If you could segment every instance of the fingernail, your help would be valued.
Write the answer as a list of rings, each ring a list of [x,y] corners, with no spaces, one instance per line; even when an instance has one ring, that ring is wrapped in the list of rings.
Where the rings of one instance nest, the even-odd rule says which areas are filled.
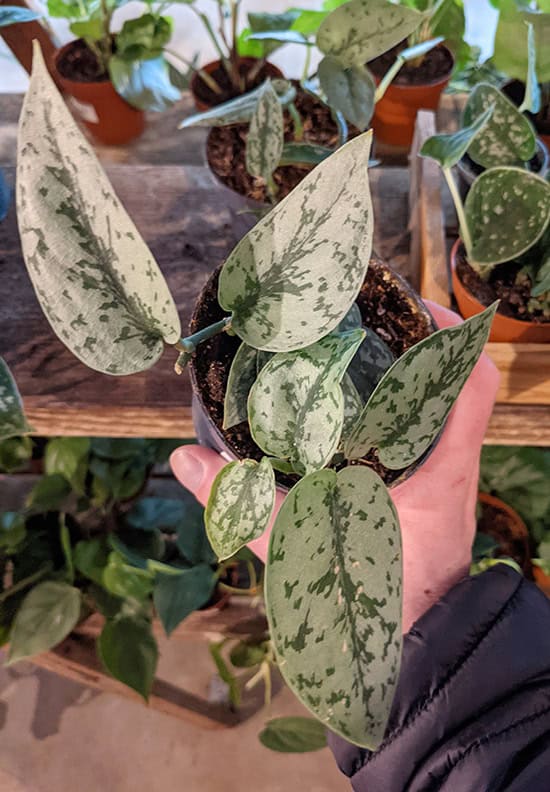
[[[193,448],[181,447],[173,452],[170,458],[172,468],[176,476],[182,485],[193,492],[197,491],[200,487],[203,481],[205,473],[204,465],[202,461],[194,452]]]

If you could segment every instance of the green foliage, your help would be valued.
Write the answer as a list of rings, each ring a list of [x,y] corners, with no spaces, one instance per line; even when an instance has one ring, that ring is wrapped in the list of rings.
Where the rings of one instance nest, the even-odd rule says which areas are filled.
[[[11,437],[4,440],[0,440],[0,472],[11,473],[15,472],[23,468],[30,459],[32,455],[32,440],[28,437]]]
[[[294,753],[301,753],[319,750],[327,746],[326,730],[325,726],[317,720],[310,718],[296,716],[276,718],[268,721],[259,736],[260,741],[265,747],[277,752]]]
[[[109,75],[118,94],[130,104],[138,109],[156,112],[164,112],[181,99],[180,90],[174,86],[169,65],[163,56],[141,60],[126,60],[116,54],[109,61]]]
[[[473,120],[470,125],[461,127],[457,132],[446,134],[437,134],[427,139],[422,146],[420,153],[421,157],[428,157],[437,161],[441,168],[448,169],[457,164],[466,153],[474,140],[483,130],[493,114],[493,107],[489,106]]]
[[[496,68],[503,72],[511,78],[525,81],[529,68],[529,47],[525,26],[528,22],[533,25],[534,33],[534,42],[536,53],[536,73],[540,83],[550,82],[550,9],[546,9],[546,14],[522,8],[513,0],[500,0],[499,4],[500,14],[494,42],[494,52],[492,60]]]
[[[374,111],[374,98],[376,87],[374,80],[369,71],[363,65],[357,65],[346,68],[341,64],[340,60],[327,54],[318,66],[318,76],[321,86],[331,107],[342,114],[348,122],[354,124],[361,132],[368,127]]]
[[[520,112],[527,111],[536,114],[540,111],[541,103],[541,92],[536,71],[536,53],[535,44],[534,27],[532,23],[527,23],[528,59],[528,66],[524,99],[519,109]]]
[[[151,692],[158,660],[158,648],[149,623],[146,619],[122,616],[107,621],[97,641],[97,649],[102,662],[111,675],[136,691],[146,700]]]
[[[144,59],[155,59],[161,56],[164,48],[171,38],[173,25],[171,19],[150,13],[147,13],[138,18],[125,21],[117,35],[116,44],[116,57],[123,61],[132,61]]]
[[[223,426],[225,430],[247,419],[247,403],[250,390],[261,370],[270,358],[271,354],[254,349],[243,342],[240,346],[232,362],[227,383],[224,404],[224,419]]]
[[[156,610],[165,630],[168,635],[188,616],[194,611],[205,605],[211,598],[217,581],[216,575],[208,564],[199,564],[187,570],[183,570],[178,574],[157,574],[155,578],[153,597]]]
[[[256,89],[226,102],[219,104],[207,111],[190,116],[182,121],[179,126],[180,129],[196,126],[203,126],[207,127],[222,126],[237,123],[245,123],[251,121],[255,113],[259,101],[265,90],[265,82]],[[270,80],[272,88],[277,95],[282,107],[293,101],[296,95],[296,90],[289,81],[279,79]]]
[[[31,431],[24,414],[22,401],[14,379],[7,365],[2,357],[0,357],[0,441],[23,434]]]
[[[24,516],[16,512],[0,512],[0,550],[10,554],[17,550],[26,536],[26,526]]]
[[[251,119],[246,148],[246,163],[247,171],[253,176],[261,179],[269,185],[271,184],[272,174],[278,166],[282,153],[284,140],[283,127],[283,111],[277,95],[269,79],[261,88],[254,114]]]
[[[61,475],[57,473],[51,475],[47,475],[40,479],[32,489],[27,498],[26,506],[32,512],[36,513],[61,510],[71,492],[71,487],[69,482]]]
[[[84,494],[84,489],[90,443],[89,438],[66,437],[62,438],[54,438],[48,443],[44,459],[44,469],[47,475],[59,474],[65,478],[76,492],[80,495]]]

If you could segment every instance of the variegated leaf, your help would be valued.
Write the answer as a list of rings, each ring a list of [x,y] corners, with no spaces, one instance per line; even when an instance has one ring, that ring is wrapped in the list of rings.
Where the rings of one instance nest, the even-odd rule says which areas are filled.
[[[247,420],[247,401],[250,390],[263,366],[270,360],[271,354],[257,350],[242,342],[232,362],[227,383],[224,404],[224,415],[223,428],[227,429],[237,424]]]
[[[448,134],[437,134],[432,136],[425,141],[420,151],[420,156],[432,158],[443,168],[450,168],[458,163],[461,158],[465,155],[474,138],[480,134],[491,117],[494,107],[490,106],[474,120],[470,126],[464,126],[456,132]]]
[[[384,53],[410,35],[423,21],[424,15],[404,5],[396,5],[384,0],[352,0],[337,8],[323,21],[318,30],[316,42],[322,54],[336,56],[345,67],[360,66]]]
[[[439,433],[450,411],[475,365],[487,340],[498,302],[484,311],[459,325],[437,331],[405,352],[383,376],[367,403],[345,447],[344,453],[348,459],[361,458],[372,448],[377,449],[380,462],[390,469],[401,469],[415,462],[428,449]]]
[[[401,603],[402,575],[400,530],[397,514],[382,480],[369,468],[354,465],[339,472],[324,470],[307,476],[289,492],[279,512],[271,536],[266,569],[265,592],[271,639],[275,647],[279,668],[287,683],[306,707],[328,727],[355,744],[374,750],[382,740],[391,708],[399,671],[401,650]]]
[[[232,328],[240,338],[256,348],[277,352],[306,347],[332,331],[350,308],[364,281],[372,246],[372,212],[368,178],[368,163],[372,136],[370,132],[355,138],[326,159],[244,237],[228,258],[220,275],[218,296],[221,307],[233,313]]]
[[[280,166],[284,166],[295,165],[301,167],[308,168],[316,166],[332,154],[334,150],[325,146],[305,142],[301,143],[289,142],[284,144],[280,160]]]
[[[541,105],[541,89],[538,82],[536,67],[536,51],[534,27],[532,23],[528,21],[527,26],[527,40],[528,62],[527,74],[525,84],[525,92],[523,101],[518,109],[520,113],[527,111],[536,114],[540,111]]]
[[[179,125],[180,129],[196,126],[210,127],[249,122],[254,114],[265,83],[256,89],[229,101],[219,104],[207,111],[193,115],[183,120]],[[296,95],[296,90],[290,82],[282,79],[276,79],[271,81],[273,89],[278,97],[280,104],[284,106],[293,101]]]
[[[340,441],[340,447],[345,442],[350,435],[361,413],[364,406],[364,401],[348,373],[346,373],[342,379],[341,386],[343,397],[343,424]]]
[[[348,368],[348,373],[364,402],[366,402],[385,372],[390,368],[394,361],[393,353],[381,338],[370,328],[364,328],[366,335]]]
[[[309,347],[298,351],[276,354],[260,373],[250,392],[248,403],[248,414],[251,433],[255,441],[263,451],[273,456],[288,459],[298,472],[307,473],[321,469],[331,458],[338,447],[344,419],[343,395],[340,383],[348,365],[364,336],[364,331],[357,329],[346,333],[328,335]]]
[[[25,434],[31,431],[24,414],[22,400],[15,381],[7,365],[2,357],[0,357],[0,441],[8,438]]]
[[[344,67],[338,58],[328,55],[320,62],[317,72],[321,87],[325,94],[328,102],[333,109],[341,113],[348,122],[355,125],[358,129],[363,130],[369,126],[374,110],[374,97],[376,85],[369,71],[363,65],[350,67]]]
[[[281,156],[284,142],[283,125],[283,109],[269,79],[262,87],[253,117],[250,124],[246,147],[246,169],[252,176],[260,178],[269,183],[273,173],[278,166]]]
[[[550,184],[539,176],[522,168],[498,167],[487,170],[476,179],[466,198],[465,205],[466,219],[474,247],[468,253],[473,263],[478,265],[480,269],[489,268],[498,263],[514,259],[533,246],[542,235],[550,221]]]
[[[43,310],[57,335],[79,359],[91,368],[110,374],[128,374],[147,369],[161,357],[164,343],[176,343],[180,336],[180,323],[172,297],[152,255],[119,201],[92,150],[75,123],[46,69],[39,45],[35,40],[31,83],[22,108],[18,139],[17,209],[22,248],[27,268]]]
[[[208,538],[214,551],[221,561],[228,558],[249,542],[261,536],[266,529],[273,509],[275,496],[275,481],[273,469],[268,459],[264,457],[260,463],[247,459],[242,461],[229,463],[219,472],[214,481],[205,512],[205,525]]]
[[[358,328],[361,328],[362,324],[362,318],[358,303],[353,303],[350,308],[337,327],[337,331],[341,333]]]
[[[534,156],[536,148],[536,138],[532,126],[513,103],[497,88],[487,83],[480,83],[473,89],[464,108],[463,121],[465,125],[470,125],[490,107],[494,108],[490,119],[485,125],[481,134],[475,136],[468,147],[468,154],[477,163],[486,168],[504,165],[516,165],[523,161],[528,161]]]

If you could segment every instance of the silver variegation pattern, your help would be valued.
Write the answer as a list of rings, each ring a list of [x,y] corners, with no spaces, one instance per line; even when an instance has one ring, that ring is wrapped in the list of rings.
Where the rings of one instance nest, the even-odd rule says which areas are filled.
[[[24,434],[31,431],[24,414],[22,401],[15,381],[4,359],[0,356],[0,440]]]
[[[257,350],[242,342],[232,362],[226,387],[224,406],[224,415],[223,428],[227,429],[237,424],[247,420],[247,403],[250,390],[261,370],[271,357],[271,353]]]
[[[270,81],[266,81],[261,90],[256,108],[249,127],[246,148],[246,164],[247,170],[252,176],[260,178],[269,183],[273,173],[278,166],[282,154],[284,141],[283,126],[283,110],[273,87]]]

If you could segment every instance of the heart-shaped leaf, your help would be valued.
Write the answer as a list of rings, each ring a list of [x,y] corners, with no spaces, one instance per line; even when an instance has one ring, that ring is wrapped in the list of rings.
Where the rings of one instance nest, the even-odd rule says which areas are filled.
[[[12,437],[28,433],[31,429],[26,420],[24,413],[22,400],[15,381],[4,359],[0,356],[0,441]]]
[[[370,132],[357,137],[339,149],[304,178],[301,183],[244,237],[228,258],[220,274],[218,300],[223,309],[233,312],[232,328],[240,338],[256,348],[275,352],[307,347],[333,330],[353,303],[364,280],[372,247],[372,211],[368,180],[368,163],[372,136]]]
[[[536,53],[534,27],[532,23],[527,23],[527,38],[528,60],[528,66],[525,87],[525,93],[523,101],[518,109],[520,113],[527,111],[536,114],[540,111],[541,105],[541,90],[538,81],[536,70]]]
[[[484,126],[482,133],[473,138],[468,148],[468,154],[477,163],[486,168],[507,165],[516,165],[520,162],[529,160],[534,156],[536,149],[536,138],[532,126],[513,103],[498,88],[486,83],[481,83],[475,86],[469,97],[463,113],[463,123],[469,126],[490,107],[494,107],[491,117]]]
[[[302,753],[323,749],[327,744],[326,727],[318,720],[304,717],[295,716],[276,718],[268,721],[259,735],[260,742],[270,750],[287,753]]]
[[[268,79],[261,88],[259,98],[253,115],[250,124],[246,147],[246,164],[247,170],[252,176],[260,178],[269,183],[273,173],[278,166],[282,153],[284,140],[283,131],[283,110],[276,93]]]
[[[239,347],[231,365],[227,383],[224,404],[224,415],[223,428],[227,429],[247,419],[247,403],[250,390],[261,370],[271,357],[271,353],[264,352],[256,349],[243,342]]]
[[[420,156],[431,158],[438,162],[441,168],[450,168],[457,164],[466,153],[470,145],[475,138],[486,126],[493,112],[493,106],[491,105],[475,119],[471,125],[463,127],[454,133],[433,135],[425,141],[420,151]]]
[[[350,435],[361,413],[364,406],[364,401],[348,373],[346,373],[342,379],[341,386],[343,397],[343,423],[340,444],[344,443]]]
[[[305,474],[320,469],[330,460],[338,447],[344,419],[344,401],[340,383],[350,361],[364,337],[364,333],[360,328],[341,334],[330,334],[305,349],[275,355],[260,373],[250,392],[248,403],[249,428],[255,441],[263,451],[273,456],[290,460],[295,470]]]
[[[360,66],[384,53],[410,35],[423,21],[424,15],[404,5],[396,5],[385,0],[351,0],[336,9],[323,21],[318,30],[316,42],[322,54],[336,56],[345,67]]]
[[[329,55],[323,58],[318,67],[318,75],[321,87],[326,94],[327,100],[331,107],[340,112],[348,122],[354,124],[358,129],[363,130],[367,128],[371,120],[374,110],[374,97],[376,85],[369,71],[363,66],[344,67],[338,59]]]
[[[35,586],[25,597],[16,615],[12,629],[8,662],[13,663],[21,659],[35,655],[48,650],[62,641],[76,625],[80,615],[81,595],[78,589],[64,582],[46,581]]]
[[[106,622],[97,642],[98,653],[103,664],[108,672],[114,677],[136,691],[146,700],[151,692],[158,659],[158,648],[149,623],[145,620],[123,616]]]
[[[364,328],[365,337],[350,364],[348,373],[363,401],[366,402],[385,372],[390,368],[394,361],[393,353],[381,338],[370,328]]]
[[[325,470],[311,474],[298,483],[286,497],[277,517],[271,536],[266,569],[265,592],[270,631],[280,670],[287,683],[308,709],[329,728],[356,744],[375,750],[382,739],[389,715],[399,671],[401,647],[401,543],[398,517],[386,487],[374,471],[362,466],[352,466],[341,471]]]
[[[230,557],[249,542],[259,537],[266,529],[273,509],[275,496],[275,481],[273,469],[268,459],[264,457],[260,463],[248,459],[226,465],[217,475],[212,487],[205,513],[205,524],[208,537],[213,549],[221,561]]]
[[[345,455],[349,460],[363,457],[371,448],[377,449],[380,462],[390,469],[401,469],[413,463],[428,449],[439,433],[450,411],[475,365],[487,340],[498,302],[460,325],[437,331],[405,352],[384,375],[373,392],[345,447]]]
[[[254,90],[236,98],[218,105],[207,111],[186,118],[179,125],[180,129],[196,126],[210,127],[249,122],[253,116],[265,83]],[[296,90],[290,82],[280,79],[271,80],[272,87],[279,98],[279,102],[284,106],[293,101],[296,95]]]
[[[18,138],[17,203],[19,228],[24,258],[39,301],[54,331],[76,356],[91,368],[110,374],[129,374],[147,369],[157,361],[163,350],[163,341],[174,343],[180,338],[180,324],[175,306],[162,275],[151,254],[114,192],[96,157],[71,116],[46,69],[39,45],[35,40],[31,83],[23,105]]]
[[[494,42],[494,54],[491,60],[496,68],[504,73],[509,77],[524,81],[528,72],[528,49],[525,45],[525,40],[520,33],[525,23],[529,23],[533,25],[535,36],[536,60],[536,69],[538,80],[542,84],[550,81],[550,8],[545,0],[536,4],[547,13],[542,13],[538,10],[528,10],[525,3],[522,8],[515,0],[498,0],[499,16]],[[545,1],[547,8],[542,7]]]
[[[333,153],[334,150],[325,146],[308,143],[298,143],[290,142],[284,144],[279,164],[281,166],[295,165],[309,168],[317,165]]]
[[[515,259],[534,245],[544,232],[550,219],[550,184],[539,176],[523,169],[511,167],[496,167],[483,172],[475,181],[466,197],[465,206],[466,220],[472,240],[472,249],[468,251],[469,257],[481,267]]]
[[[211,596],[217,582],[217,578],[211,567],[206,564],[199,564],[189,569],[181,570],[179,574],[156,574],[153,595],[155,607],[167,635],[171,633],[187,616],[207,603]]]
[[[168,63],[163,56],[138,60],[127,60],[114,54],[109,61],[109,75],[118,94],[134,107],[144,111],[163,112],[171,107],[181,99],[181,91],[171,83]]]

